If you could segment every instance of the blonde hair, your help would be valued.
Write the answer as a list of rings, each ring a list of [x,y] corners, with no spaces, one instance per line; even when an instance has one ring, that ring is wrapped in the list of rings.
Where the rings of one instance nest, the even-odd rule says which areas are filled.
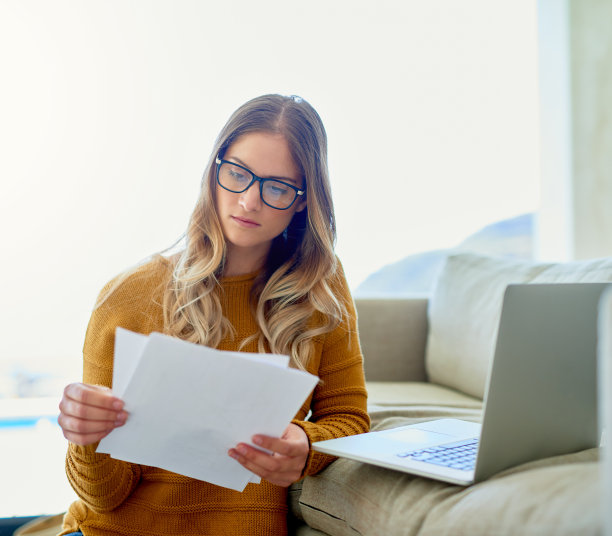
[[[216,183],[215,157],[222,157],[229,146],[242,135],[254,132],[269,132],[283,135],[289,146],[293,160],[302,173],[305,184],[307,204],[304,210],[296,213],[286,231],[274,239],[264,269],[254,282],[252,293],[253,308],[259,331],[241,343],[257,339],[259,350],[289,355],[296,366],[304,368],[310,356],[314,338],[335,328],[346,312],[344,304],[337,299],[332,288],[338,267],[334,251],[336,231],[327,164],[327,137],[322,121],[313,107],[304,100],[296,96],[265,95],[249,101],[235,111],[221,131],[215,143],[203,177],[200,195],[189,222],[185,237],[185,246],[175,264],[171,281],[164,295],[163,305],[165,326],[169,333],[189,341],[215,347],[226,337],[234,334],[230,322],[223,316],[220,300],[220,281],[225,261],[225,241],[215,207]],[[312,322],[321,315],[324,320]]]

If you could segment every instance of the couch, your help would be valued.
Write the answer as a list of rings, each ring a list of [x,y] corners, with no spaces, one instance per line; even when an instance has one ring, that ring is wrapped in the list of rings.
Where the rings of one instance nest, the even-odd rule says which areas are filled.
[[[430,298],[409,298],[393,300],[356,299],[373,430],[379,430],[438,417],[450,416],[476,421],[480,419],[489,363],[493,352],[504,289],[509,283],[532,283],[612,281],[612,258],[557,264],[539,264],[460,253],[449,257],[438,278],[436,287]],[[422,536],[455,535],[538,535],[595,535],[603,532],[600,449],[596,448],[532,462],[506,470],[483,482],[467,487],[456,486],[346,459],[338,459],[322,472],[293,485],[290,490],[290,515],[292,531],[297,536],[415,535]]]
[[[612,534],[612,516],[606,507],[608,528],[604,530],[601,483],[603,471],[598,448],[540,460],[506,470],[483,482],[467,487],[455,486],[345,459],[337,459],[318,475],[306,478],[290,487],[290,534],[297,536],[387,536],[496,535],[547,536]],[[433,418],[450,416],[475,421],[480,419],[488,367],[493,351],[504,288],[511,283],[612,281],[612,258],[559,264],[538,264],[460,253],[449,257],[438,277],[436,288],[430,297],[392,299],[356,299],[373,430],[379,430]],[[612,293],[608,312],[600,326],[608,341],[603,347],[608,356],[606,372],[608,404],[612,404]],[[17,533],[44,536],[56,534],[61,515],[45,520],[38,520]],[[608,497],[612,498],[612,455],[605,472]],[[612,425],[612,411],[610,407],[608,422]]]

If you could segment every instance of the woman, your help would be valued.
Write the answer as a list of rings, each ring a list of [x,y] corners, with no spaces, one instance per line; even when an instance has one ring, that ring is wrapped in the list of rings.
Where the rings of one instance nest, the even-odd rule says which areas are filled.
[[[169,258],[159,255],[111,282],[103,291],[91,318],[84,345],[84,382],[67,385],[60,406],[59,422],[69,443],[66,465],[67,475],[79,498],[68,510],[62,534],[186,534],[277,535],[286,533],[287,486],[324,468],[332,459],[310,449],[311,442],[368,431],[363,368],[354,307],[343,272],[334,254],[335,222],[328,178],[326,133],[318,114],[304,99],[268,94],[245,103],[230,118],[217,139],[203,179],[200,197],[190,220],[183,251]],[[129,418],[121,401],[111,394],[114,333],[117,326],[146,334],[156,330],[217,349],[289,354],[292,364],[320,377],[320,383],[280,438],[253,436],[254,443],[270,450],[270,454],[240,443],[227,454],[263,479],[261,484],[249,484],[242,493],[156,468],[120,461],[95,452],[98,441]]]

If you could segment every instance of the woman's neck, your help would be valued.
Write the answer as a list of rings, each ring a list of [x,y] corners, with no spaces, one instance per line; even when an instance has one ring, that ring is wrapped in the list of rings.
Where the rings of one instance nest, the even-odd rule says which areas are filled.
[[[261,269],[265,264],[267,256],[267,250],[263,255],[261,251],[249,253],[229,245],[226,250],[226,255],[223,272],[223,277],[233,277],[252,273]]]

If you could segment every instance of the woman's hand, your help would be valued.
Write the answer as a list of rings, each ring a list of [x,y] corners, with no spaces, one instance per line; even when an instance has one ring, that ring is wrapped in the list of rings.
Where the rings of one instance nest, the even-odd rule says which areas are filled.
[[[274,453],[268,454],[243,443],[238,444],[235,449],[230,449],[228,454],[239,462],[246,468],[269,482],[286,488],[301,477],[310,450],[308,438],[303,429],[291,422],[280,439],[259,435],[253,436],[253,443]]]
[[[72,383],[65,388],[62,399],[59,405],[60,412],[58,422],[63,431],[64,437],[73,443],[83,446],[92,444],[100,440],[115,428],[126,423],[127,414],[123,409],[123,402],[114,396],[109,388],[105,387],[80,383]]]

